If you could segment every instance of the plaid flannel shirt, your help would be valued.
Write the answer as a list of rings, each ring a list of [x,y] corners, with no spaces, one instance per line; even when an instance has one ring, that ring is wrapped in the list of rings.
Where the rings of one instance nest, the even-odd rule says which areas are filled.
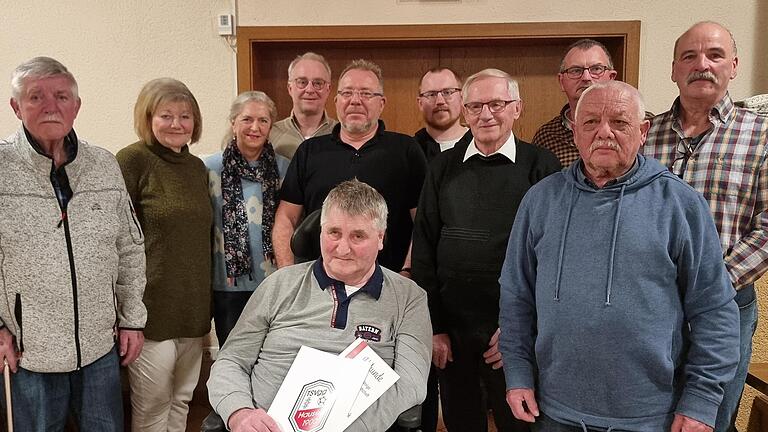
[[[703,134],[697,145],[693,146],[693,138],[685,136],[679,118],[680,105],[679,98],[673,103],[671,110],[653,118],[647,140],[641,150],[645,156],[656,158],[665,166],[703,194],[709,205],[719,233],[724,256],[724,260],[734,287],[739,289],[759,279],[768,269],[768,167],[767,156],[768,118],[734,106],[731,97],[727,94],[711,111],[709,117],[712,127]]]
[[[548,149],[559,159],[562,166],[564,169],[580,157],[577,147],[575,146],[571,124],[565,115],[569,109],[569,105],[567,103],[561,110],[560,114],[541,126],[535,134],[531,144]]]

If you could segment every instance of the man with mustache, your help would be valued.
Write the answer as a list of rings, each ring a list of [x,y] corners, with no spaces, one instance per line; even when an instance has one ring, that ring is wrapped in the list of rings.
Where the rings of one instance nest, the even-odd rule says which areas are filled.
[[[424,153],[428,162],[443,151],[450,149],[460,141],[471,140],[472,137],[467,128],[460,123],[461,106],[461,82],[455,71],[446,67],[435,67],[426,72],[421,80],[417,102],[426,126],[415,133],[414,138]]]
[[[81,103],[75,78],[63,64],[49,57],[37,57],[20,64],[12,73],[10,105],[21,123],[18,131],[0,143],[0,299],[0,371],[5,366],[11,369],[13,417],[17,431],[64,431],[70,413],[81,431],[123,431],[123,416],[120,365],[128,365],[138,357],[143,347],[146,310],[142,298],[146,284],[144,238],[117,162],[113,155],[78,138],[73,128]],[[7,401],[2,397],[3,413]]]
[[[462,88],[463,112],[473,136],[433,159],[421,196],[414,229],[413,279],[427,291],[433,332],[433,364],[438,370],[444,421],[449,432],[486,431],[488,407],[493,411],[496,429],[501,432],[528,431],[528,425],[513,418],[505,403],[502,364],[497,347],[498,333],[499,275],[511,227],[521,199],[532,185],[562,167],[550,151],[525,143],[513,134],[511,129],[523,110],[517,82],[508,73],[495,69],[486,69],[469,77]]]
[[[568,102],[554,118],[541,126],[533,137],[532,144],[545,148],[553,152],[559,159],[565,168],[578,158],[579,154],[573,140],[573,114],[580,96],[586,88],[597,82],[602,82],[615,79],[617,73],[613,68],[612,59],[606,47],[600,42],[590,39],[580,39],[568,47],[567,51],[561,62],[558,76],[558,81],[561,91],[565,93]]]
[[[726,387],[715,430],[721,432],[732,430],[748,369],[758,314],[754,283],[768,270],[768,167],[767,150],[768,118],[735,107],[728,93],[728,83],[736,77],[738,61],[736,44],[730,31],[718,23],[702,22],[694,25],[679,37],[675,43],[671,77],[679,89],[679,95],[669,111],[653,118],[644,151],[645,155],[657,159],[670,170],[703,194],[707,200],[719,232],[723,258],[736,294],[741,322],[740,362],[736,375]]]
[[[718,235],[705,199],[655,160],[637,154],[649,129],[639,91],[624,82],[610,81],[593,85],[583,93],[576,107],[574,136],[581,160],[533,186],[523,199],[513,226],[501,275],[500,342],[507,388],[507,401],[516,418],[534,423],[534,431],[559,432],[634,431],[711,432],[726,382],[733,377],[738,359],[738,314],[732,289],[718,246]]]
[[[334,127],[331,134],[310,138],[300,145],[289,167],[280,192],[281,201],[277,209],[273,231],[273,241],[278,268],[294,264],[294,257],[290,248],[290,240],[304,213],[309,214],[320,208],[329,191],[343,181],[355,178],[370,185],[383,195],[389,208],[387,236],[383,248],[378,255],[378,263],[394,271],[410,272],[410,259],[409,254],[414,216],[426,169],[426,162],[423,154],[411,137],[386,130],[380,116],[386,103],[381,68],[373,62],[361,59],[352,61],[341,73],[334,101],[340,123]]]
[[[295,58],[288,67],[288,79],[287,88],[293,104],[291,114],[286,118],[275,123],[270,133],[269,140],[277,153],[291,159],[299,145],[305,140],[311,137],[330,134],[337,121],[327,116],[325,109],[326,102],[330,93],[331,83],[331,68],[323,56],[312,52],[307,52]]]

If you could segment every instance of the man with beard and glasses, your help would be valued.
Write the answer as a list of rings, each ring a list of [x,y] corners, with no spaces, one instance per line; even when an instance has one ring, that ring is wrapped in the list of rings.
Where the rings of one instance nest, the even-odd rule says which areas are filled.
[[[738,61],[736,44],[730,31],[718,23],[700,22],[688,29],[675,43],[671,77],[679,89],[679,97],[674,101],[671,110],[653,118],[643,153],[658,160],[671,171],[703,194],[709,205],[719,233],[724,261],[734,288],[741,318],[740,349],[741,357],[736,375],[726,387],[715,430],[719,432],[735,430],[733,425],[747,374],[758,313],[754,283],[768,270],[768,168],[767,150],[768,118],[736,107],[728,93],[729,82],[736,77]]]
[[[564,171],[552,175],[532,187],[522,201],[513,226],[501,275],[500,342],[507,388],[507,402],[517,418],[533,423],[534,432],[596,432],[600,431],[711,432],[726,382],[733,378],[738,360],[739,318],[732,287],[719,250],[716,228],[704,198],[655,160],[636,154],[646,138],[649,126],[639,92],[627,83],[611,81],[593,85],[582,94],[575,112],[574,137],[581,159]]]
[[[414,137],[429,162],[442,152],[451,149],[456,145],[471,140],[472,136],[468,129],[460,123],[462,104],[461,89],[462,83],[455,71],[446,67],[435,67],[426,72],[423,76],[420,84],[417,104],[423,116],[425,127],[416,132]],[[427,396],[422,406],[422,415],[421,430],[425,432],[432,432],[436,430],[439,407],[438,396],[438,379],[434,364],[430,371],[427,390]]]
[[[281,201],[277,209],[273,231],[273,242],[278,268],[294,264],[294,257],[290,248],[290,240],[304,213],[309,214],[320,208],[325,197],[332,188],[343,181],[355,178],[372,186],[385,198],[389,210],[387,235],[383,248],[378,255],[378,263],[394,271],[409,273],[411,235],[416,208],[426,170],[425,157],[411,137],[386,130],[380,116],[386,103],[381,69],[376,63],[361,59],[352,61],[340,74],[335,102],[339,124],[335,126],[331,134],[308,139],[299,147],[289,167],[280,192]]]
[[[443,151],[450,149],[460,141],[471,140],[472,137],[467,128],[460,123],[461,107],[461,81],[455,71],[446,67],[435,67],[426,72],[422,78],[417,99],[418,106],[423,116],[425,127],[416,132],[414,138],[424,153],[428,162]]]

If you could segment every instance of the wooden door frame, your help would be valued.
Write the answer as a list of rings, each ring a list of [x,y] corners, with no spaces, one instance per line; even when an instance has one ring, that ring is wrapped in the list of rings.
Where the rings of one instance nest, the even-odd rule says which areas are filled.
[[[551,39],[582,38],[618,38],[623,41],[622,58],[615,62],[624,66],[619,72],[623,80],[636,87],[639,79],[640,21],[589,21],[581,22],[490,23],[474,24],[367,25],[321,26],[267,26],[263,27],[249,26],[237,28],[237,75],[239,92],[251,90],[254,82],[254,45],[261,43],[310,41],[315,42],[377,42],[388,41],[393,42],[442,41],[503,40],[546,41]]]

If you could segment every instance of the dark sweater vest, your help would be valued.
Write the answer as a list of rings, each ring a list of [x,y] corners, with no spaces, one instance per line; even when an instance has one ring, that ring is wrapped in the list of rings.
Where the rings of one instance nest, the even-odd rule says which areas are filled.
[[[462,161],[469,143],[462,143],[438,156],[431,165],[419,207],[422,220],[414,235],[414,271],[417,281],[431,294],[430,307],[435,332],[442,332],[454,328],[476,331],[479,338],[486,338],[498,328],[499,277],[511,228],[521,200],[531,186],[546,176],[560,169],[557,159],[549,152],[518,140],[516,144],[516,161],[512,162],[505,156],[498,154],[487,157],[477,154],[466,161]],[[433,254],[435,265],[430,269],[429,261],[422,253]],[[421,277],[430,272],[436,276],[436,281]],[[430,243],[431,238],[435,244],[424,246],[423,241]]]

